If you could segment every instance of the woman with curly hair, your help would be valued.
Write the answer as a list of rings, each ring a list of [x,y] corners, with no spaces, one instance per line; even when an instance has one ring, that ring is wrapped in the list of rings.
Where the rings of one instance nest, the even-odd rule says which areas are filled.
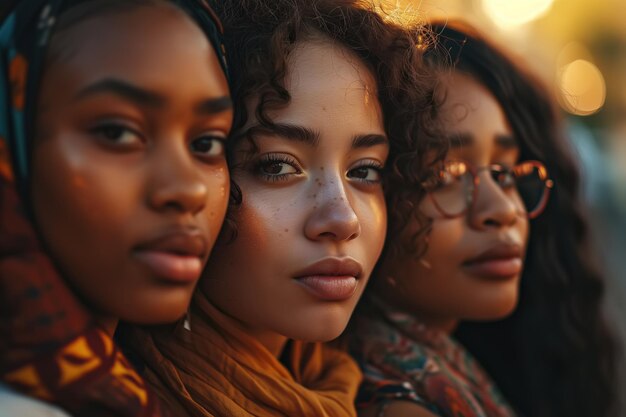
[[[407,183],[421,175],[419,158],[431,147],[424,133],[424,122],[414,116],[430,113],[429,80],[419,72],[421,52],[414,47],[411,33],[386,21],[372,10],[352,1],[322,0],[282,1],[219,1],[214,5],[225,26],[229,64],[233,69],[233,90],[236,112],[231,150],[232,178],[239,188],[240,203],[231,207],[230,222],[222,237],[231,241],[215,248],[190,309],[188,325],[164,329],[129,329],[128,342],[144,365],[144,375],[163,400],[177,415],[288,416],[355,416],[354,400],[361,376],[357,366],[347,353],[321,343],[337,338],[345,328],[383,246],[387,220],[383,184],[386,180],[399,182],[408,173]]]
[[[380,262],[363,305],[355,319],[353,346],[366,374],[359,398],[363,415],[424,416],[609,416],[615,401],[615,343],[601,312],[603,285],[601,277],[591,265],[587,227],[578,194],[579,174],[560,132],[556,113],[542,86],[474,30],[460,23],[433,24],[433,41],[427,45],[426,62],[441,73],[436,95],[442,104],[437,115],[450,148],[443,163],[421,182],[421,200],[414,219],[399,234],[389,236],[389,245],[424,242],[419,250],[389,251]]]

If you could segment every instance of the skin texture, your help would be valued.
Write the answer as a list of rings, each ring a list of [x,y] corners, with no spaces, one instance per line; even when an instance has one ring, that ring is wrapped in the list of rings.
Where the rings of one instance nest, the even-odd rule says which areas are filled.
[[[78,23],[56,34],[42,82],[33,159],[32,203],[36,221],[47,247],[63,273],[88,305],[94,307],[106,327],[113,329],[117,319],[143,324],[173,321],[184,315],[203,266],[215,241],[225,214],[229,190],[229,178],[223,148],[233,119],[227,83],[212,46],[196,24],[181,11],[165,3],[118,13],[105,14]],[[140,255],[145,244],[154,249],[154,241],[163,238],[169,241],[158,253],[188,253],[188,246],[196,247],[186,261],[200,267],[196,276],[177,281],[167,272],[149,267]],[[121,83],[143,93],[132,93]]]
[[[231,244],[216,248],[200,284],[210,301],[278,356],[287,338],[311,341],[326,341],[336,338],[344,329],[362,292],[382,248],[386,229],[386,212],[379,171],[386,161],[388,150],[374,78],[353,53],[324,39],[300,42],[290,57],[285,85],[292,98],[287,107],[269,112],[274,123],[291,125],[317,132],[315,145],[280,133],[258,134],[253,140],[259,152],[252,152],[250,141],[244,139],[238,146],[233,177],[242,190],[243,204],[235,213],[238,231],[238,238]],[[353,259],[363,267],[355,290],[348,299],[337,301],[322,300],[310,294],[295,278],[300,270],[328,257]],[[374,135],[375,140],[354,147],[355,136]]]
[[[517,246],[520,252],[519,266],[521,265],[528,237],[528,219],[518,211],[515,201],[519,197],[515,188],[504,192],[484,170],[479,176],[481,181],[474,210],[460,217],[446,218],[436,211],[430,199],[424,199],[419,208],[434,220],[426,254],[421,260],[407,258],[384,264],[377,285],[383,297],[390,303],[410,312],[427,325],[450,331],[461,319],[490,320],[501,318],[511,313],[517,303],[521,271],[505,278],[487,277],[468,270],[464,263],[490,249],[505,244]],[[518,161],[519,151],[503,112],[495,99],[486,88],[470,77],[457,72],[444,78],[445,99],[441,112],[446,132],[451,137],[470,137],[469,143],[462,146],[452,146],[447,158],[464,160],[478,167],[496,163],[511,167]],[[407,236],[414,232],[409,225]]]

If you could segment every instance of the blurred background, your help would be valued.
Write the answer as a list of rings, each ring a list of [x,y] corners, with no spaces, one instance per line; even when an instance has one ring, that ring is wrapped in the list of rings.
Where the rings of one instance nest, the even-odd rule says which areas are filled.
[[[564,113],[569,135],[582,168],[584,187],[584,196],[587,201],[592,222],[592,232],[599,263],[606,271],[608,284],[606,310],[623,342],[626,337],[626,0],[389,0],[385,11],[396,10],[398,15],[425,20],[431,18],[465,19],[487,34],[498,44],[520,58],[550,86]],[[623,403],[621,415],[626,416],[626,404]]]

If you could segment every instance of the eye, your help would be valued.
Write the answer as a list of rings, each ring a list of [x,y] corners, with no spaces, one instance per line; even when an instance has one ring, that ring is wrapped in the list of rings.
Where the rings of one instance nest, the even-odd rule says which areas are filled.
[[[492,177],[502,189],[508,189],[512,188],[516,186],[516,179],[514,174],[510,167],[502,166],[501,165],[500,169],[492,171]]]
[[[361,165],[354,168],[348,171],[347,176],[349,178],[351,178],[370,184],[380,183],[382,179],[382,175],[381,172],[383,168],[382,164],[375,161],[364,161]]]
[[[199,155],[203,157],[209,158],[222,157],[225,153],[225,149],[224,138],[219,136],[211,135],[204,135],[193,140],[190,144],[190,148],[192,152]]]
[[[109,123],[104,123],[91,129],[90,132],[108,145],[119,146],[131,146],[140,145],[142,142],[142,138],[135,130],[120,123],[111,122]]]
[[[427,191],[433,192],[448,188],[455,186],[459,183],[464,181],[469,173],[468,166],[464,162],[450,161],[444,164],[443,168],[432,173],[422,184]]]
[[[301,174],[302,172],[296,160],[288,155],[276,154],[266,154],[261,157],[256,164],[255,170],[258,175],[262,178],[269,181],[278,181],[287,180],[289,176]]]

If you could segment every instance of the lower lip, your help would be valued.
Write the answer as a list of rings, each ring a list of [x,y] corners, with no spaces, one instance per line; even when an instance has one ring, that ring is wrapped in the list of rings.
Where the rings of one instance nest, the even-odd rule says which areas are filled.
[[[356,292],[357,284],[357,279],[352,276],[309,276],[305,277],[297,278],[297,282],[301,284],[308,293],[324,301],[343,301],[349,299]]]
[[[488,260],[477,262],[468,263],[463,265],[464,269],[474,275],[489,278],[505,279],[515,277],[521,273],[523,264],[521,258],[515,257],[517,258],[498,259]]]
[[[199,257],[179,255],[170,253],[154,251],[141,251],[135,253],[136,257],[156,275],[168,281],[185,284],[194,282],[199,278],[202,271],[202,263]]]

